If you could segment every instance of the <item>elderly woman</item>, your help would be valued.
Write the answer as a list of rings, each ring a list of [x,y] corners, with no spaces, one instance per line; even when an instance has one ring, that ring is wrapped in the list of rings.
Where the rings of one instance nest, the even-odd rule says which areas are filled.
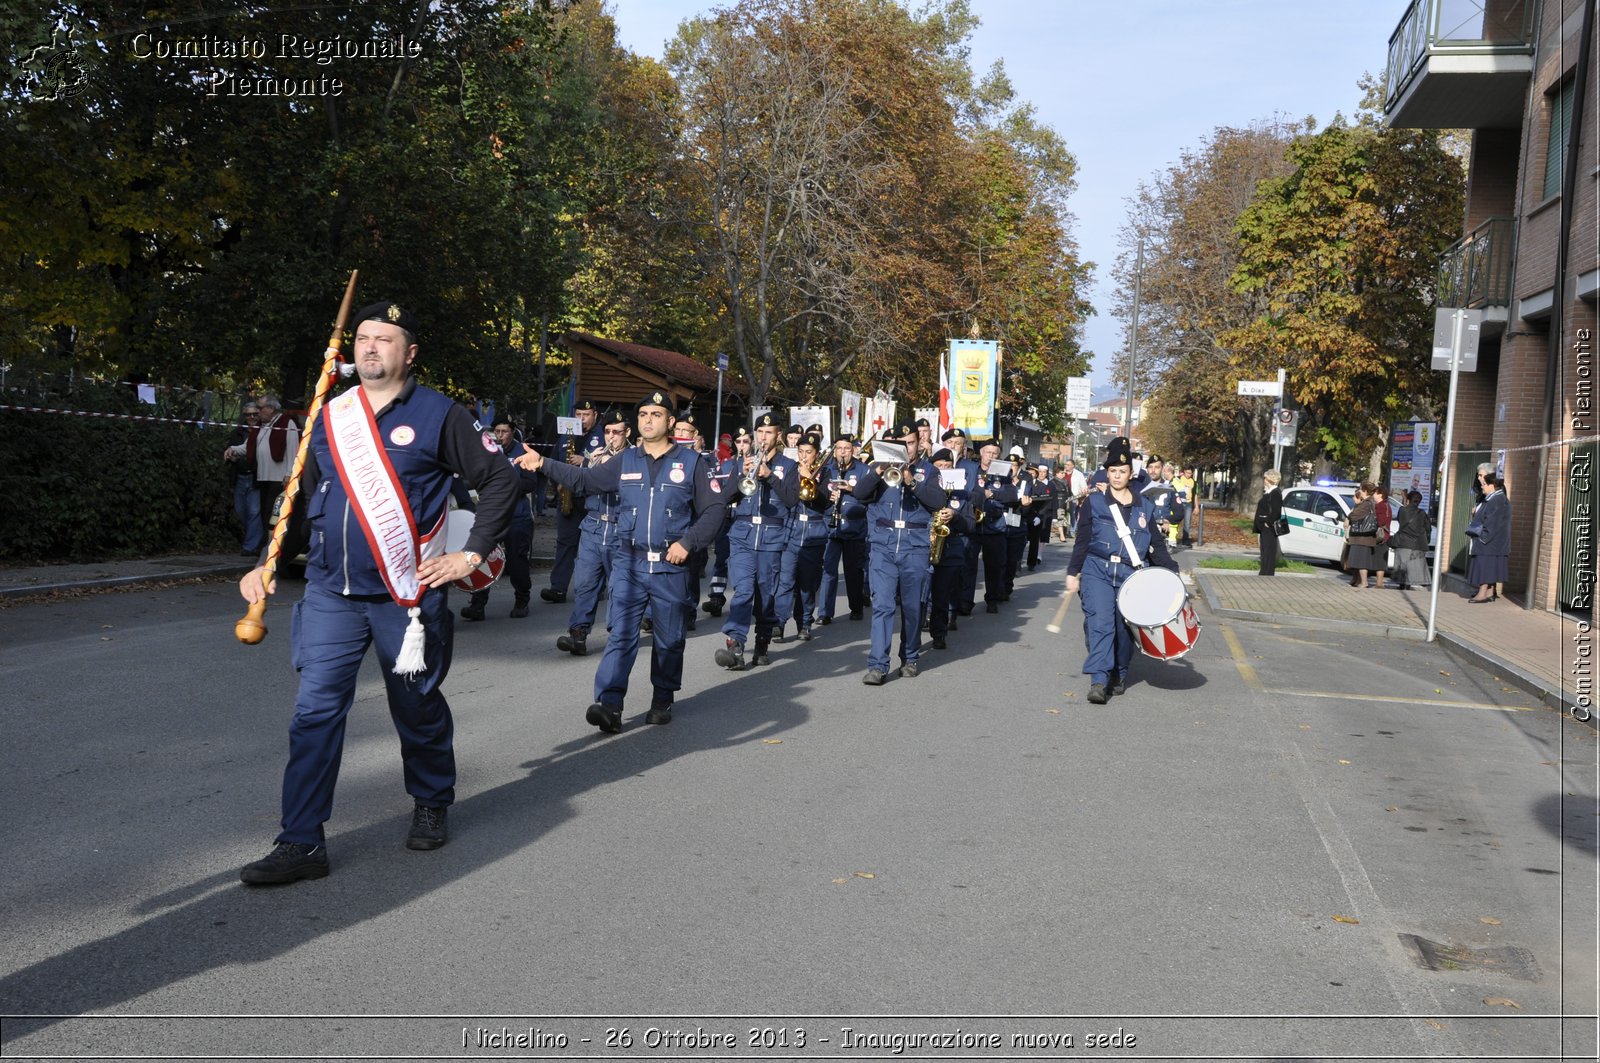
[[[1264,491],[1256,506],[1253,527],[1259,538],[1259,575],[1272,576],[1281,554],[1277,530],[1278,523],[1282,516],[1282,499],[1279,489],[1281,474],[1276,470],[1269,470],[1263,474]]]
[[[1351,580],[1352,587],[1367,588],[1369,571],[1383,567],[1379,564],[1377,546],[1378,517],[1374,495],[1377,486],[1368,480],[1360,485],[1355,494],[1355,504],[1347,518],[1347,532],[1348,552],[1345,565],[1346,571],[1358,573]]]
[[[1398,512],[1399,529],[1391,538],[1390,545],[1395,551],[1397,563],[1396,573],[1400,591],[1410,590],[1414,585],[1430,583],[1430,576],[1425,562],[1431,527],[1428,515],[1420,509],[1421,493],[1412,489],[1405,496],[1406,503]]]
[[[1503,480],[1491,469],[1486,472],[1480,471],[1478,478],[1483,490],[1483,498],[1474,509],[1472,523],[1482,526],[1477,536],[1469,535],[1469,552],[1471,557],[1467,582],[1479,588],[1468,603],[1481,604],[1498,600],[1499,586],[1507,580],[1510,542],[1510,517],[1509,504],[1503,489]]]

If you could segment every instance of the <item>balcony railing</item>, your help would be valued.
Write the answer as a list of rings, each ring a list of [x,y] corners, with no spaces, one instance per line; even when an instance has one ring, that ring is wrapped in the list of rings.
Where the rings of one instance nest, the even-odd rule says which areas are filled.
[[[1433,55],[1486,55],[1503,54],[1532,55],[1536,4],[1531,0],[1413,0],[1390,39],[1387,70],[1385,108],[1390,110]]]
[[[1511,218],[1497,217],[1487,220],[1449,248],[1440,258],[1437,287],[1437,305],[1444,307],[1478,308],[1510,305],[1511,268],[1514,252],[1514,230]]]

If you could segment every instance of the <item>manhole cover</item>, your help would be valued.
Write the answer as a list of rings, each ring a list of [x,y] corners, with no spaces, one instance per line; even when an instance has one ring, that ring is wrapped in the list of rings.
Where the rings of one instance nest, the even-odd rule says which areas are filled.
[[[1540,976],[1537,963],[1531,951],[1525,948],[1514,946],[1478,949],[1445,945],[1413,934],[1400,934],[1400,941],[1412,951],[1423,968],[1436,971],[1481,971],[1525,981],[1538,981]]]

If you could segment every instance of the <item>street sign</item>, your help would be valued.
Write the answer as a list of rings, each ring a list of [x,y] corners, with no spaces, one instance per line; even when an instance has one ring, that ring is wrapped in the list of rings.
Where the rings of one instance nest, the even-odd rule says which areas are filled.
[[[1284,409],[1274,410],[1270,444],[1276,446],[1281,445],[1285,446],[1292,445],[1295,441],[1299,415],[1299,411]]]
[[[724,352],[718,352],[717,357],[716,365],[719,372],[727,372],[729,365],[729,360],[728,355]]]
[[[1067,382],[1066,401],[1066,413],[1069,418],[1087,417],[1092,405],[1092,393],[1090,377],[1069,377]]]
[[[1431,369],[1449,372],[1451,368],[1451,353],[1457,312],[1463,315],[1459,369],[1463,372],[1475,372],[1483,317],[1483,310],[1469,309],[1436,308]]]
[[[1282,391],[1282,384],[1279,380],[1263,381],[1254,381],[1240,380],[1237,385],[1237,394],[1241,396],[1264,396],[1281,397]]]

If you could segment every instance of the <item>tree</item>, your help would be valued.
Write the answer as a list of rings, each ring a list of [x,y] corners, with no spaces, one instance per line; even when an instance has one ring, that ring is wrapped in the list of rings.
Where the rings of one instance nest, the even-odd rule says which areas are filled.
[[[1441,379],[1430,370],[1431,310],[1438,259],[1458,235],[1465,187],[1459,163],[1441,148],[1436,131],[1353,128],[1337,122],[1318,134],[1299,137],[1289,151],[1295,172],[1265,183],[1239,221],[1240,259],[1232,281],[1237,291],[1255,302],[1256,317],[1222,335],[1233,367],[1245,374],[1261,374],[1282,365],[1288,368],[1287,393],[1307,411],[1314,443],[1340,464],[1368,456],[1375,475],[1390,423],[1438,401]]]

